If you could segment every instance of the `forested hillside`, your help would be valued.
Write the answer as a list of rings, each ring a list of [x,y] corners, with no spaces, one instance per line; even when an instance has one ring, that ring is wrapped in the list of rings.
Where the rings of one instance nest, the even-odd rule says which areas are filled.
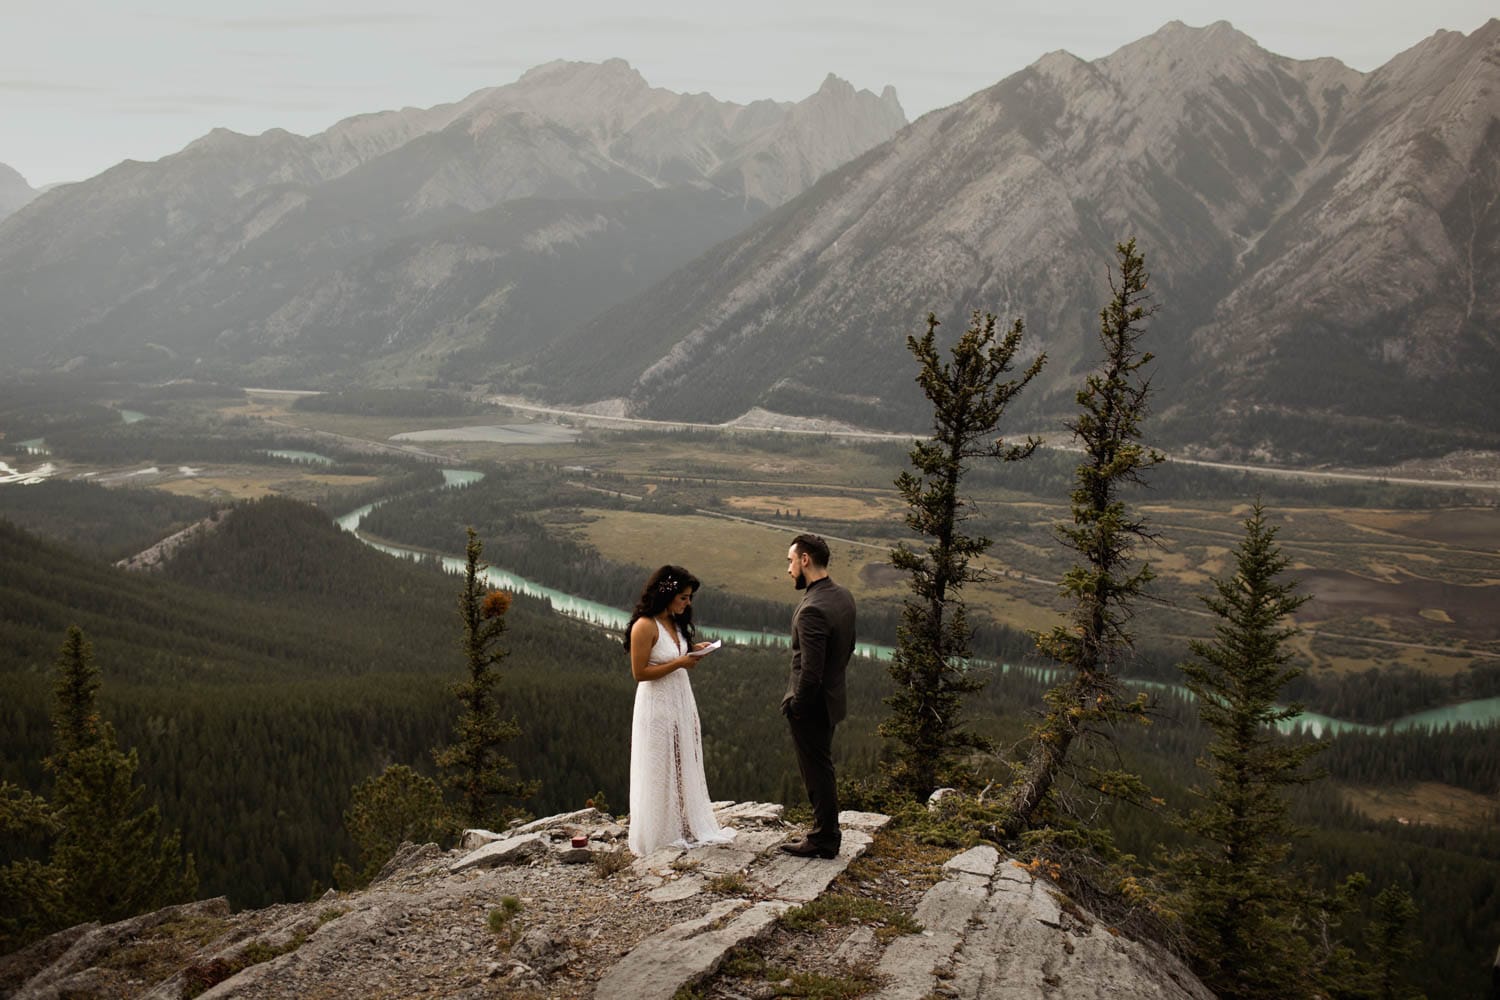
[[[327,884],[334,855],[342,850],[340,816],[353,783],[395,761],[428,769],[427,750],[444,739],[454,710],[444,682],[459,679],[454,581],[433,568],[388,559],[342,533],[314,508],[270,499],[241,508],[201,549],[189,552],[170,578],[126,574],[0,523],[0,704],[5,705],[0,751],[4,776],[34,790],[46,787],[40,759],[47,751],[48,670],[68,624],[78,623],[93,642],[104,676],[103,705],[126,743],[140,749],[143,775],[199,860],[204,893],[227,893],[240,905],[306,895],[316,880]],[[618,706],[605,698],[552,697],[575,671],[592,672],[601,683],[618,654],[602,636],[521,600],[513,612],[514,648],[502,695],[522,719],[546,719],[541,702],[571,712],[580,736],[561,740],[572,726],[527,725],[556,734],[517,749],[516,758],[547,783],[536,809],[570,804],[611,783],[591,762],[619,762],[621,735],[605,746],[588,742],[627,732],[630,690],[622,673]],[[623,795],[623,769],[613,785]]]
[[[155,490],[113,490],[85,480],[52,480],[22,489],[0,490],[0,516],[36,535],[62,540],[82,553],[110,561],[123,559],[146,548],[165,537],[211,514],[214,506],[202,500]]]
[[[430,565],[391,559],[355,541],[313,507],[269,498],[238,508],[216,532],[182,552],[163,577],[124,573],[0,522],[0,709],[0,776],[37,791],[46,788],[48,670],[69,623],[78,623],[92,640],[104,677],[104,711],[142,756],[142,775],[198,860],[203,893],[225,893],[242,906],[302,897],[317,883],[327,885],[336,854],[350,855],[340,820],[353,784],[396,761],[431,772],[429,749],[446,740],[457,705],[447,689],[463,668],[455,608],[459,582]],[[542,780],[540,795],[525,805],[536,813],[574,808],[597,791],[625,810],[633,685],[617,638],[552,614],[538,602],[516,599],[499,690],[507,713],[522,719],[524,737],[508,752],[524,775]],[[784,655],[775,650],[727,650],[694,676],[712,736],[705,751],[717,796],[795,800],[797,778],[774,706],[784,681]],[[847,741],[845,757],[873,767],[875,739],[870,734]],[[864,686],[857,728],[873,731],[880,688]]]

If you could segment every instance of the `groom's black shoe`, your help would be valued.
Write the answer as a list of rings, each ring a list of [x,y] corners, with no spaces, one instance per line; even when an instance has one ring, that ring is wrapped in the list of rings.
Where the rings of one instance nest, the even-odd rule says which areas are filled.
[[[778,845],[780,851],[797,857],[810,858],[815,857],[823,859],[831,859],[836,857],[839,849],[822,847],[803,839]]]

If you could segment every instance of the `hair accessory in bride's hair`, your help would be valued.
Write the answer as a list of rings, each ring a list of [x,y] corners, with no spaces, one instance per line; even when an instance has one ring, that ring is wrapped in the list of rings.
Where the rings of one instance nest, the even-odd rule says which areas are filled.
[[[669,575],[661,580],[658,584],[657,590],[663,594],[670,594],[675,593],[678,588],[678,583],[674,576]]]

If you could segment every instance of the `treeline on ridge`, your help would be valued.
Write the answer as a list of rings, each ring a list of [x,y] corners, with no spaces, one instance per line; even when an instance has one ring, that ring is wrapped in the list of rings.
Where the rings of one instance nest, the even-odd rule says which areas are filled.
[[[466,416],[485,412],[491,408],[458,393],[428,389],[370,388],[353,388],[298,397],[293,404],[293,409],[309,412],[338,413],[370,416],[423,417]]]

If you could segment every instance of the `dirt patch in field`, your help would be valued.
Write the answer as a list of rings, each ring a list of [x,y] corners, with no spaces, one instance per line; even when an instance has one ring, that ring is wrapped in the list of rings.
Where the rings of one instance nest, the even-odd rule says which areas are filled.
[[[1459,508],[1439,511],[1418,513],[1390,512],[1349,512],[1345,515],[1350,523],[1381,530],[1397,536],[1482,551],[1500,553],[1500,508]]]
[[[872,562],[862,566],[859,572],[859,579],[867,587],[873,590],[904,585],[907,579],[906,574],[888,563]]]
[[[1314,570],[1295,573],[1302,592],[1313,596],[1300,615],[1306,619],[1323,620],[1336,616],[1359,615],[1421,622],[1424,627],[1438,627],[1465,637],[1488,640],[1500,638],[1500,587],[1456,585],[1397,573],[1389,580],[1377,580],[1343,571]]]
[[[211,499],[254,499],[273,494],[300,498],[325,493],[329,487],[340,489],[364,486],[377,481],[379,477],[330,474],[322,475],[314,473],[288,479],[284,474],[272,476],[234,475],[185,476],[153,485],[158,489],[176,494]]]
[[[257,499],[277,492],[269,481],[235,477],[199,477],[174,480],[158,484],[155,488],[175,494],[198,497],[206,499]]]
[[[706,591],[700,604],[710,621],[714,592],[722,591],[786,602],[790,607],[796,596],[785,573],[787,544],[792,534],[759,526],[694,515],[667,515],[639,512],[589,509],[598,519],[572,530],[609,560],[650,568],[668,561],[688,567],[702,580]]]
[[[1404,825],[1413,824],[1454,827],[1468,827],[1495,823],[1500,816],[1500,797],[1486,796],[1453,786],[1434,782],[1422,782],[1402,787],[1348,787],[1341,789],[1341,794],[1352,807],[1371,818],[1379,820],[1393,820]]]

